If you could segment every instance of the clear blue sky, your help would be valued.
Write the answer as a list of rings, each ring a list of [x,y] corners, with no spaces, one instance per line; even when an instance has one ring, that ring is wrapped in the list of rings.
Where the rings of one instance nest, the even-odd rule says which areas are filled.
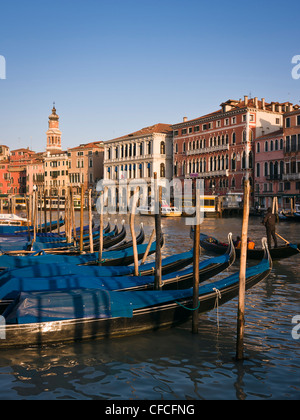
[[[45,151],[48,118],[54,100],[60,117],[63,149],[96,140],[108,140],[157,123],[179,123],[185,115],[190,119],[218,109],[220,103],[228,99],[238,99],[246,95],[265,97],[267,101],[287,101],[300,103],[300,80],[291,79],[292,57],[300,54],[300,1],[255,0],[248,2],[235,1],[167,0],[54,0],[50,1],[32,0],[11,0],[0,4],[0,55],[5,56],[7,67],[7,80],[0,80],[0,142],[13,148],[30,146],[37,151]]]

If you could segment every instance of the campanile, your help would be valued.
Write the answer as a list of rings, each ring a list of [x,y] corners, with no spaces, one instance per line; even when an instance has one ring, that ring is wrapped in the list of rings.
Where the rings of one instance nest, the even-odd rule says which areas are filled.
[[[59,129],[59,117],[56,113],[55,102],[53,105],[52,113],[49,117],[49,127],[47,133],[47,146],[46,151],[49,152],[57,150],[61,151],[62,150],[61,143],[61,132]]]

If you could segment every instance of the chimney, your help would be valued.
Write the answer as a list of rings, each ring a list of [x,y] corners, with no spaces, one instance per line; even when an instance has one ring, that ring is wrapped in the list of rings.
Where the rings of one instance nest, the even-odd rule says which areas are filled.
[[[258,99],[256,96],[254,99],[254,104],[255,108],[258,108]]]
[[[244,96],[245,107],[246,106],[248,105],[248,96]]]
[[[271,104],[271,108],[272,112],[275,112],[275,104],[273,101]]]
[[[261,99],[262,105],[262,109],[265,110],[265,98],[263,98]]]
[[[183,122],[187,122],[188,121],[188,117],[184,117],[183,120]]]

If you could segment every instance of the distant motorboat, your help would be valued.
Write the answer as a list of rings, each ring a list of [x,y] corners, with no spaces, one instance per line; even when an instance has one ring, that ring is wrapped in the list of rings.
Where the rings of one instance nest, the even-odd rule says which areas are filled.
[[[171,206],[164,200],[162,201],[161,216],[164,217],[178,217],[182,216],[182,213],[177,207]],[[151,205],[147,206],[141,206],[137,208],[137,210],[140,214],[141,215],[155,215],[155,207],[153,203]]]
[[[0,214],[0,226],[28,226],[28,219],[20,217],[14,214]]]

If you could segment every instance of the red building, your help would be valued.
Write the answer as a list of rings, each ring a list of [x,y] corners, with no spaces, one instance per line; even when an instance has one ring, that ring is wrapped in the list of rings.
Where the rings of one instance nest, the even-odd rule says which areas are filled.
[[[250,99],[245,95],[244,100],[229,100],[221,104],[219,110],[192,120],[185,118],[182,123],[173,125],[174,135],[174,176],[182,180],[187,179],[204,179],[205,185],[205,194],[223,196],[234,193],[242,197],[244,180],[248,171],[251,184],[254,185],[254,157],[253,142],[256,137],[278,130],[282,127],[283,119],[283,114],[290,103],[281,104],[277,102],[266,103],[264,98],[258,101],[258,98]]]
[[[26,166],[30,163],[32,158],[36,153],[28,149],[22,149],[13,150],[10,154],[10,162],[8,166],[8,171],[9,183],[8,194],[26,194],[26,177],[27,173],[26,170]]]

